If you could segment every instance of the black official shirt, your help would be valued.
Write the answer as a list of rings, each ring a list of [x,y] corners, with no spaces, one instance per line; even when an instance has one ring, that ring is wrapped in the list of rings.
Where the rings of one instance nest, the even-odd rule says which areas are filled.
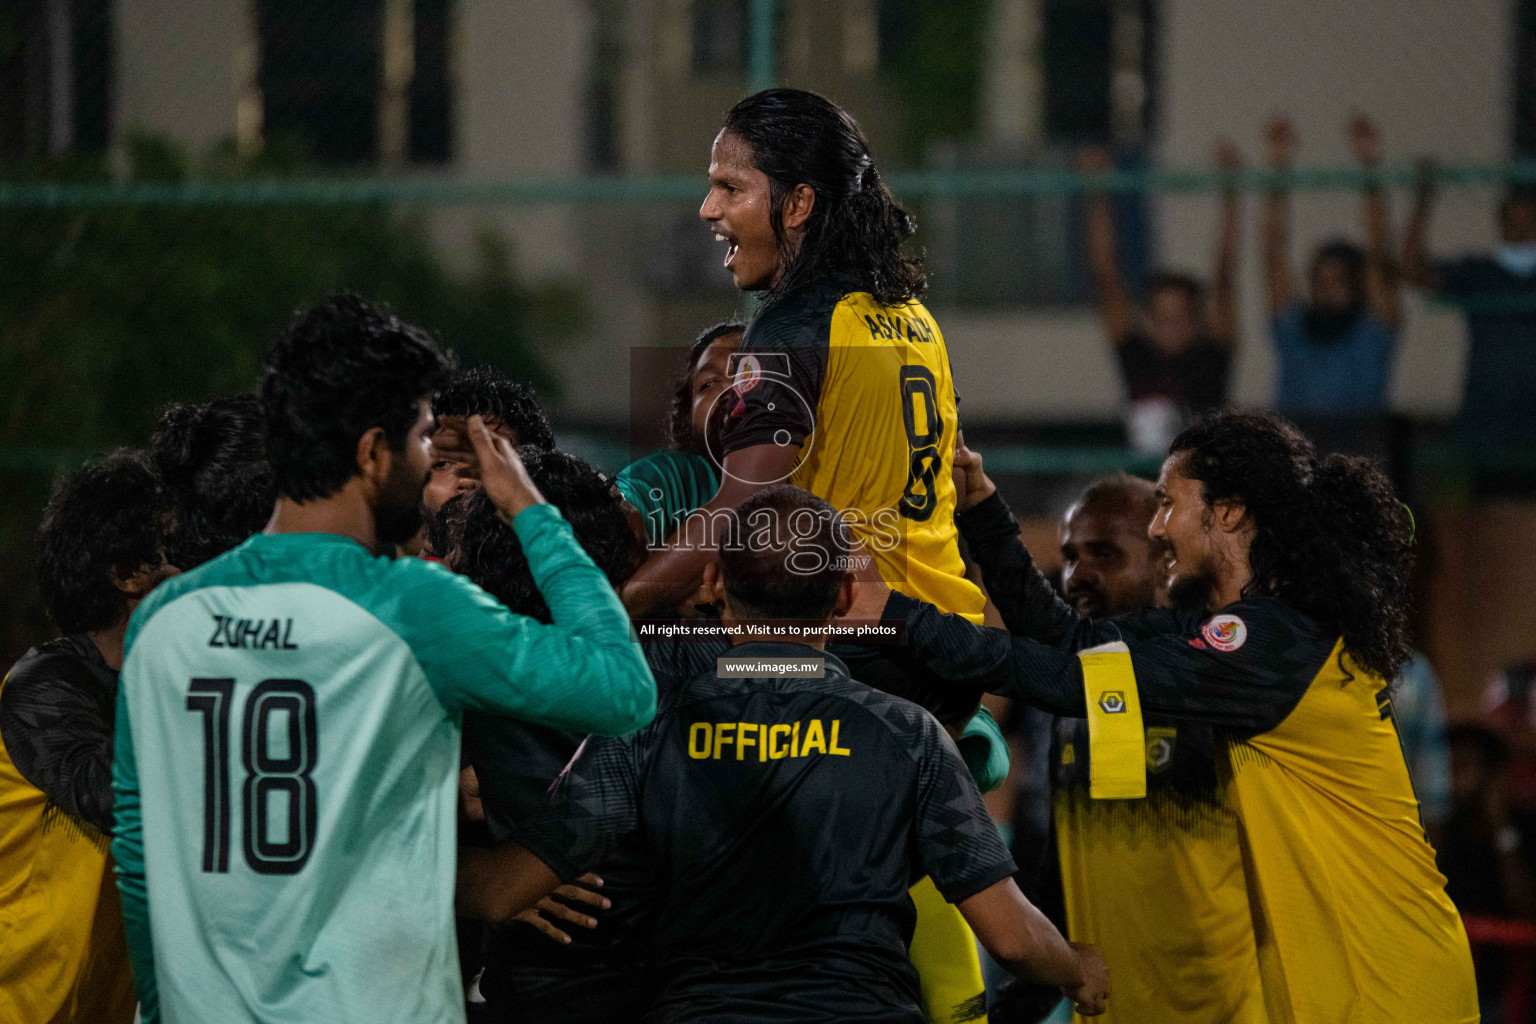
[[[839,659],[793,643],[748,643],[730,649],[732,658],[823,657],[825,679],[718,678],[713,667],[664,696],[653,724],[625,738],[590,738],[556,785],[550,810],[518,830],[518,839],[566,880],[586,871],[626,839],[640,837],[660,894],[650,945],[664,987],[655,1014],[668,1021],[923,1021],[916,974],[906,954],[916,916],[906,889],[927,874],[946,898],[956,903],[1010,876],[1015,870],[957,750],[936,720],[916,706],[852,681]]]
[[[494,927],[486,948],[480,990],[491,1006],[529,1024],[593,1021],[639,1021],[654,999],[654,982],[646,967],[650,921],[656,906],[657,887],[640,838],[631,835],[608,850],[592,868],[605,880],[601,893],[612,902],[606,911],[573,903],[599,922],[594,930],[571,925],[562,928],[573,940],[568,944],[557,943],[528,925],[516,922]],[[522,825],[548,811],[551,787],[579,748],[581,735],[506,718],[472,712],[464,717],[464,747],[467,759],[475,766],[487,822],[494,840],[522,839]],[[644,647],[661,698],[708,667],[729,645],[720,643],[652,642]]]

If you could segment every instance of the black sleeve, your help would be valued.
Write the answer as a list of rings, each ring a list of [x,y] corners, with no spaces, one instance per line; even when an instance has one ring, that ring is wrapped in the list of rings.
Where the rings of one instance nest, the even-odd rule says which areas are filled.
[[[34,665],[26,672],[13,672],[0,690],[0,735],[18,772],[69,814],[110,835],[113,825],[112,761],[114,723],[88,682],[77,677],[86,670],[56,656]]]
[[[984,586],[1011,634],[1073,651],[1110,642],[1196,630],[1205,617],[1202,613],[1155,609],[1102,620],[1083,620],[1059,595],[1033,561],[1020,536],[1018,523],[999,492],[958,516],[956,522],[969,547],[972,559],[982,571]]]
[[[1063,643],[1076,627],[1077,617],[1036,566],[1021,540],[1018,522],[998,492],[957,516],[957,524],[969,548],[972,559],[981,570],[985,587],[1010,632],[1046,643]]]
[[[525,823],[542,815],[549,804],[551,787],[572,758],[584,737],[552,728],[472,711],[464,716],[463,747],[476,773],[487,824],[495,840],[518,836]]]
[[[947,901],[955,904],[1014,874],[1018,868],[1007,850],[957,749],[935,720],[926,716],[916,742],[921,744],[917,785],[917,823],[916,842],[918,862]]]
[[[792,296],[765,311],[748,326],[734,361],[733,392],[721,401],[734,401],[727,418],[723,445],[726,454],[761,444],[799,445],[815,428],[815,413],[824,383],[830,351],[831,307],[807,306]]]
[[[523,823],[514,838],[547,865],[565,882],[594,867],[619,840],[636,829],[638,822],[638,796],[634,733],[624,737],[587,737],[556,782],[543,812]]]
[[[1230,651],[1214,648],[1200,635],[1181,633],[1117,636],[1110,633],[1127,617],[1080,627],[1089,640],[1076,647],[1047,645],[970,623],[961,616],[948,615],[902,595],[893,595],[889,610],[905,612],[909,645],[938,671],[960,670],[985,679],[990,692],[1023,700],[1059,716],[1084,717],[1086,713],[1082,668],[1076,652],[1101,642],[1124,640],[1129,648],[1142,708],[1146,712],[1199,721],[1247,736],[1273,729],[1290,713],[1328,657],[1333,644],[1304,617],[1272,599],[1240,602],[1222,613],[1241,620],[1246,639]]]

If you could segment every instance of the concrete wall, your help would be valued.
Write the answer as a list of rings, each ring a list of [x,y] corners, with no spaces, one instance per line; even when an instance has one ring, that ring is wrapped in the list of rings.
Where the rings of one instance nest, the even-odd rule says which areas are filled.
[[[254,74],[248,0],[118,0],[114,9],[116,42],[115,126],[118,132],[137,127],[170,134],[197,152],[235,134],[238,102],[244,73]]]
[[[1370,114],[1382,129],[1387,162],[1407,162],[1424,153],[1446,162],[1505,160],[1509,152],[1513,12],[1507,0],[1311,0],[1301,5],[1265,0],[1166,0],[1162,5],[1161,105],[1156,157],[1167,166],[1205,165],[1216,135],[1235,140],[1252,161],[1261,158],[1261,125],[1273,112],[1287,111],[1296,121],[1301,140],[1298,165],[1342,165],[1352,160],[1343,128],[1355,110]],[[1446,413],[1456,408],[1466,342],[1458,317],[1410,304],[1392,391],[1394,406],[1413,412]],[[1257,253],[1259,204],[1256,197],[1246,207],[1243,286],[1243,352],[1238,363],[1237,398],[1262,404],[1271,398],[1274,367],[1264,319]],[[1207,273],[1215,222],[1215,202],[1208,198],[1165,197],[1155,204],[1163,260]],[[1294,197],[1292,238],[1297,269],[1319,241],[1341,234],[1360,239],[1358,198],[1347,194],[1308,194]],[[1432,249],[1444,255],[1493,243],[1492,193],[1480,190],[1446,193],[1432,229]],[[1407,212],[1408,196],[1393,196],[1399,226]]]

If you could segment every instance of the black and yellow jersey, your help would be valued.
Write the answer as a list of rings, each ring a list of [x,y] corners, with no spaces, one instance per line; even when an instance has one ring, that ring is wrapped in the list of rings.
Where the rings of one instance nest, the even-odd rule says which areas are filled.
[[[916,917],[908,887],[927,874],[945,900],[958,903],[1011,876],[1015,868],[952,741],[933,717],[914,705],[853,682],[837,657],[797,644],[753,642],[731,648],[734,660],[813,658],[824,667],[824,678],[720,677],[715,666],[664,696],[653,724],[627,737],[589,739],[556,784],[548,811],[516,830],[518,840],[565,879],[575,877],[628,837],[639,837],[661,893],[648,948],[662,990],[653,1017],[670,1021],[923,1023],[918,977],[907,955]]]
[[[1099,946],[1112,971],[1113,993],[1101,1022],[1178,1021],[1187,1024],[1259,1024],[1266,1020],[1259,986],[1258,963],[1241,855],[1236,813],[1216,767],[1217,741],[1214,730],[1203,723],[1147,714],[1144,729],[1148,796],[1141,799],[1094,799],[1090,793],[1091,755],[1086,721],[1059,717],[1052,751],[1054,820],[1070,938]]]
[[[835,277],[769,305],[749,324],[733,366],[735,405],[729,411],[724,440],[725,453],[768,443],[799,447],[799,460],[787,481],[818,495],[842,513],[890,586],[980,624],[985,597],[965,576],[953,518],[957,501],[951,470],[957,429],[957,405],[944,338],[926,308],[917,300],[887,307]]]
[[[1426,839],[1392,716],[1388,684],[1353,661],[1335,633],[1277,598],[1243,599],[1214,615],[1160,609],[1094,622],[1079,620],[1034,567],[1003,499],[996,495],[963,515],[961,524],[991,596],[1014,636],[972,627],[955,616],[934,616],[975,639],[969,662],[990,659],[997,673],[990,688],[1060,715],[1083,718],[1107,740],[1144,712],[1208,725],[1218,731],[1217,773],[1235,815],[1265,1011],[1274,1024],[1388,1024],[1461,1024],[1478,1020],[1476,990],[1466,935]],[[917,636],[909,620],[909,647],[918,652],[944,649]],[[1144,776],[1142,737],[1137,729],[1134,768]],[[1096,773],[1089,786],[1122,784],[1125,779]]]
[[[0,1020],[49,1024],[126,1024],[134,1019],[135,1004],[122,915],[108,847],[112,822],[111,764],[113,748],[113,712],[118,674],[105,663],[94,643],[84,634],[59,638],[28,651],[0,685],[0,908]]]

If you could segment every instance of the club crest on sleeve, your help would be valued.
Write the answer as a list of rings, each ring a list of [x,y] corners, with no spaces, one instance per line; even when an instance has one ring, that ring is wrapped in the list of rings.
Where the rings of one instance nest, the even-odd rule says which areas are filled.
[[[1239,616],[1228,614],[1214,616],[1202,629],[1202,635],[1211,648],[1225,652],[1235,651],[1243,646],[1247,638],[1247,629],[1245,623]]]
[[[737,363],[734,387],[739,396],[755,388],[761,381],[763,374],[763,370],[757,357],[749,354],[741,357]]]

